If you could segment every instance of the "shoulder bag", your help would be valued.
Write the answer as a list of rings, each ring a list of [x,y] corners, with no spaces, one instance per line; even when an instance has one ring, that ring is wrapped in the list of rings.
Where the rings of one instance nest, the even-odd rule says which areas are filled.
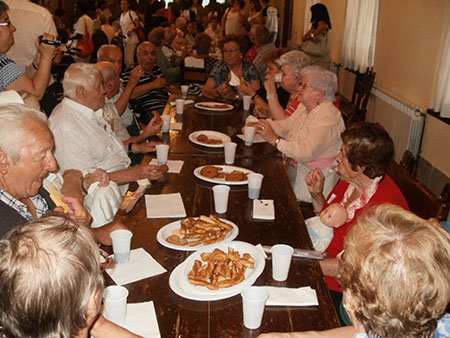
[[[81,49],[77,53],[78,56],[82,58],[86,58],[88,57],[93,53],[94,49],[94,45],[92,39],[92,38],[89,33],[88,28],[86,24],[86,20],[84,17],[85,33],[82,38],[78,39],[76,46],[76,48]]]

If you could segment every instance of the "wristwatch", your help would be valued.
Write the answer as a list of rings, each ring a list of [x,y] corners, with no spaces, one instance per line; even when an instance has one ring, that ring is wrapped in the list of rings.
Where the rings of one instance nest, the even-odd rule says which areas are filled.
[[[132,148],[133,142],[129,142],[131,143],[128,143],[128,154],[132,154],[133,153]]]
[[[280,138],[277,138],[274,144],[275,147],[278,148],[279,142],[280,142],[282,138],[278,137]]]

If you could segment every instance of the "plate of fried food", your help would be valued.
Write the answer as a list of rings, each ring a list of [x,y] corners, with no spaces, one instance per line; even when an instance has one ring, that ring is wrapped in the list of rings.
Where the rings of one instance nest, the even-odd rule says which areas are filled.
[[[196,131],[191,133],[188,138],[192,142],[198,145],[214,148],[224,148],[224,142],[230,142],[231,140],[229,136],[223,133],[215,131],[201,130],[203,131]]]
[[[263,271],[265,266],[265,259],[261,251],[251,244],[245,242],[235,241],[227,243],[221,243],[208,246],[197,251],[190,256],[182,263],[174,269],[170,276],[169,283],[172,290],[182,297],[193,300],[206,301],[217,300],[232,297],[240,293],[244,288],[253,284]]]
[[[194,170],[194,175],[198,178],[205,181],[218,184],[235,185],[242,185],[248,183],[247,176],[250,173],[254,173],[251,170],[244,168],[228,165],[208,165],[199,167]]]
[[[239,232],[237,225],[230,221],[218,218],[216,215],[205,216],[203,215],[199,217],[190,217],[167,224],[160,229],[157,234],[157,241],[164,246],[172,249],[184,251],[194,251],[205,246],[220,242],[229,242],[236,238]]]
[[[213,111],[228,111],[234,109],[234,106],[230,104],[219,102],[199,102],[194,104],[194,107],[199,109]]]

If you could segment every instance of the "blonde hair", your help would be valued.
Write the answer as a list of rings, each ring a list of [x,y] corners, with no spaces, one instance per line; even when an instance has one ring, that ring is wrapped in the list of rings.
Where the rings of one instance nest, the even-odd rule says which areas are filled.
[[[394,337],[431,337],[437,326],[437,321],[445,312],[446,307],[450,300],[450,235],[437,226],[397,206],[386,204],[371,209],[359,219],[345,238],[345,252],[340,265],[340,280],[345,292],[350,294],[351,304],[356,318],[361,322],[368,333],[385,338]]]
[[[0,320],[13,335],[19,337],[61,337],[68,338],[74,336],[88,325],[88,304],[93,294],[101,294],[103,287],[103,280],[100,272],[99,251],[93,236],[88,228],[80,227],[70,220],[60,216],[46,216],[34,222],[15,229],[8,234],[0,243]]]

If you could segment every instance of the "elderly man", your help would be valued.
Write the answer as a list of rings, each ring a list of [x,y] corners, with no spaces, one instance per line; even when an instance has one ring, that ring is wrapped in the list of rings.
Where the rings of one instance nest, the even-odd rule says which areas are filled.
[[[129,82],[132,70],[139,65],[144,70],[144,74],[140,79],[131,96],[130,103],[136,116],[138,116],[140,122],[144,124],[148,124],[152,117],[150,112],[157,110],[161,114],[168,100],[168,93],[165,87],[167,83],[160,68],[155,64],[157,55],[156,46],[150,42],[146,41],[138,46],[136,54],[138,65],[133,65],[122,74],[122,78],[125,84]]]
[[[45,115],[39,112],[20,104],[9,104],[0,106],[0,162],[0,237],[18,225],[30,222],[42,216],[51,210],[62,212],[61,208],[57,209],[48,192],[42,187],[44,179],[52,172],[58,168],[53,153],[54,144],[51,132],[47,125]],[[79,225],[86,226],[90,223],[91,217],[87,211],[81,205],[79,199],[74,196],[61,198],[69,208],[67,215],[76,221]],[[104,244],[112,244],[109,235],[110,231],[125,227],[120,223],[115,223],[92,230],[97,240]],[[73,177],[71,172],[68,177]]]
[[[154,151],[155,142],[146,142],[146,139],[156,134],[160,131],[162,124],[162,120],[157,112],[155,112],[155,116],[145,128],[138,136],[131,137],[123,123],[120,117],[115,104],[108,101],[118,93],[121,83],[120,78],[115,66],[110,62],[102,61],[104,62],[99,62],[94,66],[101,72],[103,79],[103,87],[105,91],[107,100],[108,100],[103,108],[103,116],[107,122],[108,121],[117,137],[121,140],[126,148],[131,147],[133,153],[129,155],[132,161],[143,158],[140,156],[136,157],[134,154],[141,154],[148,152]]]
[[[49,120],[50,126],[55,138],[56,147],[55,154],[61,169],[77,169],[86,174],[98,168],[105,170],[109,174],[109,179],[118,185],[123,195],[126,191],[129,183],[141,179],[147,178],[151,180],[159,179],[162,174],[158,166],[144,165],[137,165],[129,168],[130,160],[122,143],[116,136],[109,125],[103,117],[102,109],[105,103],[105,92],[102,85],[103,79],[102,74],[96,69],[94,65],[82,63],[75,63],[68,68],[63,79],[63,85],[65,97],[59,105],[53,111]],[[133,143],[129,143],[128,148],[129,152],[137,151]]]

